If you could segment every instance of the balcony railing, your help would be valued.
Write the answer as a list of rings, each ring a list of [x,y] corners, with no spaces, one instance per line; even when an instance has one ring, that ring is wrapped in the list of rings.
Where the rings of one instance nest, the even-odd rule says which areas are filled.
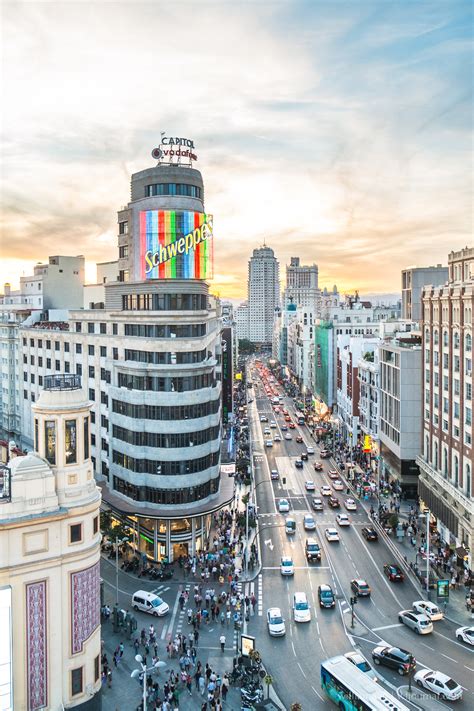
[[[0,464],[0,504],[7,503],[11,501],[11,472],[10,468],[4,465]]]
[[[81,378],[79,375],[71,374],[60,374],[56,375],[44,376],[44,390],[53,390],[64,391],[80,389],[81,387]]]
[[[452,484],[449,479],[446,478],[424,459],[422,456],[417,456],[416,461],[422,470],[428,473],[429,477],[433,480],[455,500],[470,512],[473,513],[474,505],[474,501],[467,496],[463,491]]]

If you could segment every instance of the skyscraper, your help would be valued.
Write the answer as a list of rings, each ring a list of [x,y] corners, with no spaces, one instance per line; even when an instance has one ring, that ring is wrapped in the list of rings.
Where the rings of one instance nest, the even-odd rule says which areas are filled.
[[[280,286],[279,263],[270,247],[266,246],[254,249],[253,254],[249,261],[248,270],[248,310],[249,340],[255,343],[271,345],[273,337],[273,325],[275,314],[275,310],[280,304]]]
[[[286,306],[290,301],[298,307],[300,306],[308,308],[315,315],[319,315],[318,308],[321,297],[321,292],[318,286],[318,267],[316,264],[308,265],[300,265],[300,257],[292,257],[289,265],[286,266],[286,286],[284,294],[284,305]]]

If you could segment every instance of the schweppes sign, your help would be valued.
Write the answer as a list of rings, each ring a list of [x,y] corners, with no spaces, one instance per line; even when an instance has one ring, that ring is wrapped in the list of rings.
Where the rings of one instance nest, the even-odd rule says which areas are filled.
[[[212,239],[213,235],[213,216],[209,214],[187,211],[152,210],[140,212],[140,235],[142,267],[142,276],[147,279],[166,278],[183,278],[212,279],[213,259]]]

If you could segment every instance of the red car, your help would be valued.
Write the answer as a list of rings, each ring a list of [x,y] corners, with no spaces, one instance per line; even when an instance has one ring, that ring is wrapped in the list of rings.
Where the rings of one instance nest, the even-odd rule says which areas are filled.
[[[383,569],[385,574],[389,579],[390,581],[395,582],[404,582],[404,575],[399,566],[395,564],[384,564]]]
[[[299,434],[296,438],[296,442],[299,443],[303,443],[303,437],[300,435]]]
[[[289,428],[291,429],[295,429],[296,427],[294,423],[293,422],[289,422]]]

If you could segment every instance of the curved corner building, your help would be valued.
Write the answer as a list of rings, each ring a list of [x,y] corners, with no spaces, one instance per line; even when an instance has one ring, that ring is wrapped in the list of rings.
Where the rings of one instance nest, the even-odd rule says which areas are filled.
[[[108,395],[108,462],[102,470],[108,480],[103,489],[104,500],[116,514],[134,529],[139,550],[153,560],[175,559],[181,554],[192,554],[203,546],[209,531],[212,513],[233,499],[233,479],[220,480],[221,412],[220,324],[214,300],[209,297],[207,279],[212,276],[212,217],[204,212],[204,188],[201,173],[195,169],[178,165],[158,165],[131,175],[131,203],[118,213],[119,251],[119,281],[106,285],[106,311],[112,321],[113,347]]]

